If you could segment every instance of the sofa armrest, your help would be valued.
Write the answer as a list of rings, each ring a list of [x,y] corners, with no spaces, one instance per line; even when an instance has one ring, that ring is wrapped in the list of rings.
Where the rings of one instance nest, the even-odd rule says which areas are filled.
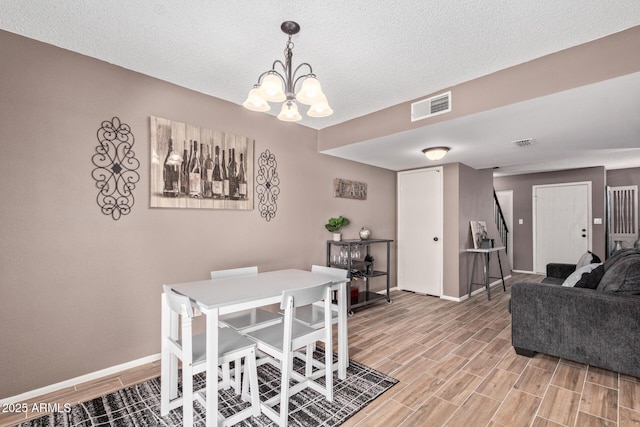
[[[529,352],[539,352],[640,377],[640,295],[632,295],[599,291],[593,289],[566,287],[541,283],[514,283],[511,288],[512,334],[512,344],[522,354]]]
[[[546,276],[552,278],[564,280],[572,273],[576,270],[576,264],[556,263],[550,263],[546,265]]]

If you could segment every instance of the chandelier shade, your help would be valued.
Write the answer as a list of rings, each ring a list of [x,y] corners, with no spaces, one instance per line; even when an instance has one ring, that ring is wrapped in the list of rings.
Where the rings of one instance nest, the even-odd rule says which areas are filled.
[[[316,78],[310,76],[305,79],[302,84],[301,88],[299,92],[296,96],[296,100],[303,104],[308,105],[312,105],[320,100],[323,96],[326,102],[326,98],[322,92],[320,83]]]
[[[293,122],[299,121],[302,117],[299,113],[297,105],[295,102],[287,102],[282,104],[282,108],[280,113],[277,117],[279,120]]]
[[[302,118],[298,109],[298,103],[310,106],[307,112],[308,117],[325,117],[331,115],[333,111],[330,106],[318,80],[311,67],[308,63],[303,63],[294,69],[292,64],[293,48],[292,36],[300,31],[300,26],[292,21],[285,21],[281,26],[281,30],[288,35],[288,39],[285,50],[285,61],[275,60],[271,69],[264,72],[259,76],[258,81],[249,92],[247,99],[243,102],[243,106],[251,111],[265,112],[270,110],[270,103],[284,102],[277,118],[284,121],[298,121]],[[296,86],[299,86],[299,90],[296,94]],[[303,73],[298,75],[299,70]]]
[[[259,92],[259,86],[254,84],[254,88],[250,91],[248,96],[243,105],[246,108],[253,111],[261,112],[265,112],[270,110],[270,106],[266,100],[262,96]]]
[[[273,102],[282,102],[287,99],[284,90],[282,82],[280,78],[275,72],[269,72],[263,79],[261,85],[259,86],[260,94],[266,101]]]
[[[318,98],[316,103],[312,104],[307,113],[308,116],[313,117],[326,117],[332,114],[333,111],[328,104],[325,96],[323,95]]]

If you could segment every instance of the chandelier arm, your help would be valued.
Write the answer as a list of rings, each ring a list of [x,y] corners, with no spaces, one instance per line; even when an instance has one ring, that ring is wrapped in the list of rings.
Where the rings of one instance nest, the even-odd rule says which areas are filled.
[[[259,75],[259,77],[257,81],[257,84],[260,85],[263,77],[268,74],[274,74],[278,76],[283,82],[284,83],[286,83],[284,78],[279,72],[274,69],[269,69],[271,70],[268,70]]]
[[[311,65],[307,63],[303,63],[299,65],[298,65],[292,75],[295,80],[293,81],[291,86],[292,92],[295,92],[295,87],[296,87],[299,80],[305,78],[312,76],[315,76],[312,69]],[[301,75],[297,77],[295,77],[298,72],[303,66],[307,66],[309,69],[309,73]]]
[[[280,65],[283,71],[286,73],[287,70],[287,66],[280,60],[275,60],[272,65],[272,69],[269,71],[273,71],[277,73],[276,69],[276,65]]]
[[[316,76],[312,73],[309,73],[309,74],[302,75],[296,78],[292,85],[293,88],[295,88],[299,80],[310,77],[311,76]]]
[[[309,76],[307,75],[312,74],[314,74],[311,65],[308,63],[302,63],[298,65],[293,73],[294,77],[303,66],[307,66],[309,70],[309,73],[303,77]]]

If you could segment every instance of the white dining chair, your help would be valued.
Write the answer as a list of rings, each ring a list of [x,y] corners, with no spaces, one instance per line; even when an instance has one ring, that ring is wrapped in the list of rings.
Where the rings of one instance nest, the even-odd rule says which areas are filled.
[[[220,323],[230,327],[244,334],[250,331],[278,323],[282,321],[282,315],[277,313],[259,308],[253,308],[220,316]],[[214,280],[232,277],[258,275],[258,266],[248,267],[211,271],[211,279]]]
[[[300,322],[308,326],[316,328],[322,327],[324,320],[324,311],[323,304],[319,303],[314,304],[302,307],[296,309],[295,314],[295,319]],[[322,266],[312,264],[311,271],[331,276],[337,281],[346,281],[348,276],[348,271],[345,269]],[[331,313],[332,323],[337,323],[338,319],[338,306],[332,302],[332,309]]]
[[[294,317],[296,321],[313,328],[321,328],[324,324],[324,307],[322,303],[316,303],[305,306],[296,308]],[[329,267],[317,265],[312,265],[311,271],[334,277],[336,281],[346,281],[348,277],[348,271],[345,269]],[[311,377],[313,366],[316,362],[313,358],[313,353],[315,349],[315,342],[308,345],[304,354],[296,353],[300,358],[304,358],[306,362],[306,375]],[[331,307],[331,324],[337,324],[338,320],[338,305],[332,302]],[[339,367],[335,364],[334,369]]]
[[[284,311],[284,319],[282,323],[249,332],[247,336],[255,341],[258,349],[277,361],[273,363],[281,369],[280,393],[266,400],[261,402],[261,409],[263,413],[278,425],[286,427],[288,422],[288,409],[290,397],[306,388],[310,388],[322,394],[330,403],[333,399],[333,368],[331,309],[331,283],[307,288],[284,291],[282,295],[281,307]],[[294,352],[306,348],[309,343],[323,342],[325,350],[325,361],[322,372],[325,379],[324,384],[315,380],[318,376],[311,378],[296,372],[293,367]],[[319,301],[323,301],[324,311],[324,326],[316,329],[302,324],[294,319],[294,310]],[[291,381],[295,382],[294,386],[289,385]],[[274,407],[279,404],[278,412]]]
[[[171,316],[163,316],[162,333],[161,376],[161,416],[167,416],[171,410],[181,406],[183,411],[183,426],[193,426],[193,403],[196,399],[206,407],[205,389],[193,390],[193,375],[206,371],[206,333],[193,335],[192,328],[193,308],[188,297],[175,293],[165,284],[161,302],[171,311]],[[251,416],[260,416],[260,404],[255,353],[256,347],[254,342],[230,328],[219,328],[218,343],[219,352],[218,365],[228,364],[232,361],[238,362],[244,359],[244,373],[240,395],[244,401],[251,402],[250,406],[226,418],[217,412],[218,425],[229,426],[237,423]],[[178,358],[182,363],[182,397],[178,397],[177,373],[171,373],[172,368],[177,370]],[[226,386],[223,381],[218,384],[219,389]]]

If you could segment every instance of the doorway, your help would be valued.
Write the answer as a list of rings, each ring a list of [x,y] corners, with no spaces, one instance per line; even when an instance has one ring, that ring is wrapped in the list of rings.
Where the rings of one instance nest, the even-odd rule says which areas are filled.
[[[546,274],[546,264],[551,263],[569,263],[574,264],[587,250],[591,250],[591,182],[577,182],[571,183],[533,186],[533,259],[534,272],[538,274]]]

